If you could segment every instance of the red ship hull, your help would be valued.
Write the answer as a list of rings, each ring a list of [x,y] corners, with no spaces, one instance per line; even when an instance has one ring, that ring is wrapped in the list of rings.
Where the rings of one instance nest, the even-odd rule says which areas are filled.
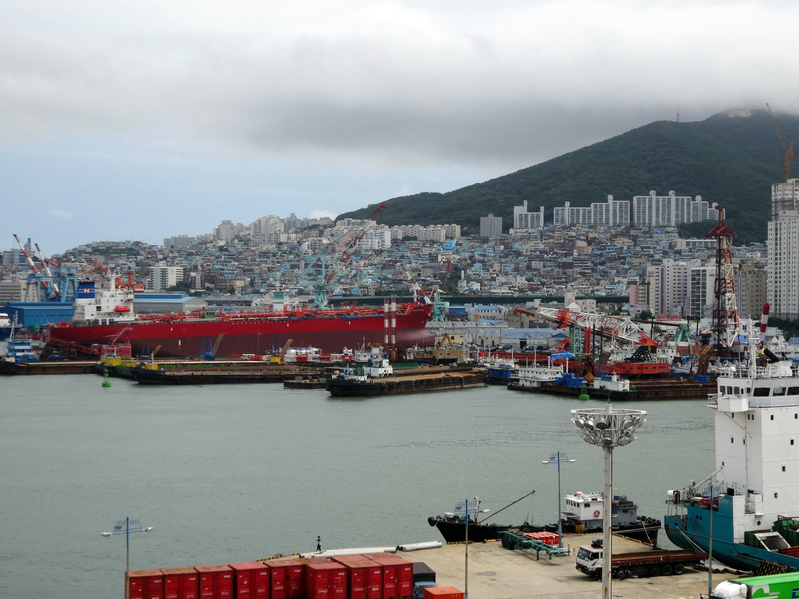
[[[365,344],[384,344],[384,316],[381,310],[354,310],[356,311],[303,312],[274,315],[248,315],[241,313],[231,316],[207,319],[172,316],[111,325],[94,325],[64,324],[51,326],[48,331],[50,338],[79,346],[104,345],[116,337],[118,343],[129,342],[133,355],[141,355],[143,350],[153,351],[159,345],[158,356],[181,357],[197,356],[215,345],[222,334],[216,354],[223,357],[238,354],[263,354],[279,350],[290,338],[294,347],[314,346],[325,352],[339,352],[344,348],[355,348]],[[432,305],[404,304],[398,307],[396,318],[396,345],[400,349],[416,346],[426,347],[434,344],[434,336],[424,330],[432,312]]]

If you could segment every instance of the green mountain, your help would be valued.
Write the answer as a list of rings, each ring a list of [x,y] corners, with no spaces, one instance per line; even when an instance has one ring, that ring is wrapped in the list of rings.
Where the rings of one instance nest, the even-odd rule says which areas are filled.
[[[479,218],[491,212],[502,217],[505,230],[512,226],[513,207],[527,200],[529,211],[544,205],[547,221],[552,222],[552,208],[570,200],[572,206],[587,206],[594,202],[605,202],[610,193],[617,200],[631,200],[634,195],[647,195],[651,189],[663,196],[672,190],[678,195],[701,196],[705,200],[723,205],[727,212],[726,222],[738,233],[737,243],[764,240],[767,234],[766,224],[770,216],[771,184],[783,180],[784,156],[768,112],[764,110],[751,110],[751,116],[732,118],[728,110],[697,122],[659,121],[525,169],[487,181],[445,193],[422,193],[387,200],[378,220],[386,225],[455,223],[467,227],[479,227]],[[795,139],[799,153],[799,116],[777,113],[776,117],[786,145]],[[337,217],[367,218],[377,206],[373,205]],[[690,226],[690,234],[697,234],[709,228],[704,224]],[[799,177],[799,162],[792,162],[792,177]]]

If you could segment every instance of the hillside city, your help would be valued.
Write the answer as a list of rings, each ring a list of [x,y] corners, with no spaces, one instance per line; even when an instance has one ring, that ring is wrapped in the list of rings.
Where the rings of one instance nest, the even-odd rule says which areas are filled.
[[[480,230],[464,231],[457,224],[388,226],[379,224],[379,207],[371,220],[263,216],[248,225],[225,220],[210,233],[194,236],[174,235],[158,246],[138,241],[89,242],[49,258],[63,268],[74,268],[80,278],[98,277],[100,269],[132,277],[150,292],[184,292],[209,298],[231,296],[242,299],[281,291],[289,297],[310,298],[320,288],[327,297],[408,296],[415,284],[426,290],[440,289],[455,296],[496,296],[495,304],[513,303],[512,296],[537,296],[545,301],[566,296],[613,299],[601,306],[635,316],[647,311],[656,317],[702,319],[711,317],[714,299],[716,241],[711,238],[682,239],[678,233],[679,224],[706,221],[708,230],[718,222],[717,206],[701,199],[653,192],[629,201],[614,200],[585,207],[563,206],[547,220],[543,209],[528,213],[527,202],[515,209],[511,227],[491,213],[481,218]],[[738,313],[743,317],[757,317],[765,300],[771,302],[773,316],[797,317],[796,294],[780,303],[787,275],[777,273],[797,260],[782,243],[796,243],[797,204],[799,200],[799,179],[774,185],[769,242],[732,247]],[[3,251],[0,303],[25,301],[29,267],[20,248]],[[791,227],[792,236],[776,235],[782,226]]]

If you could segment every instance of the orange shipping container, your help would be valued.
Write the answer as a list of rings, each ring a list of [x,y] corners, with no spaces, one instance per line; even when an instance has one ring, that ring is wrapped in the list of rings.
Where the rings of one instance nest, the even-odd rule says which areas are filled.
[[[436,587],[432,588],[424,588],[424,599],[464,599],[464,593],[453,587]]]

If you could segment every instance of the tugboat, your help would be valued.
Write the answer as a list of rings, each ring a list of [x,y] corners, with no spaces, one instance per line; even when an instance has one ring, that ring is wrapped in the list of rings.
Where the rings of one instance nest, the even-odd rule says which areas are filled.
[[[545,532],[545,526],[534,526],[527,522],[517,526],[481,522],[476,519],[480,513],[486,513],[490,510],[479,508],[480,501],[478,498],[476,509],[469,508],[468,542],[480,542],[499,539],[499,533],[508,530],[518,530],[522,532]],[[428,522],[431,527],[436,527],[442,535],[447,543],[465,542],[466,538],[465,513],[463,503],[459,503],[456,507],[454,512],[446,512],[442,515],[428,518]],[[497,511],[492,516],[496,515],[505,509],[532,495],[536,492],[534,490]]]
[[[603,512],[605,503],[603,493],[587,493],[576,492],[565,496],[565,507],[563,513],[565,517],[562,521],[563,532],[573,533],[578,532],[594,533],[602,532]],[[637,516],[638,507],[624,495],[613,496],[612,505],[612,532],[625,537],[656,547],[658,532],[661,526],[660,520],[644,516]],[[557,529],[557,525],[548,525],[547,530],[554,533]]]
[[[717,378],[717,392],[709,397],[708,407],[715,412],[716,470],[699,483],[691,483],[685,490],[668,490],[668,512],[664,520],[664,529],[670,540],[681,548],[696,548],[709,553],[712,530],[712,558],[734,568],[757,572],[760,568],[793,572],[799,571],[799,458],[794,440],[799,430],[799,377],[792,361],[780,359],[766,347],[763,351],[768,361],[758,363],[757,335],[751,326],[749,337],[749,365],[730,368]],[[702,487],[715,477],[717,482],[711,486]]]

